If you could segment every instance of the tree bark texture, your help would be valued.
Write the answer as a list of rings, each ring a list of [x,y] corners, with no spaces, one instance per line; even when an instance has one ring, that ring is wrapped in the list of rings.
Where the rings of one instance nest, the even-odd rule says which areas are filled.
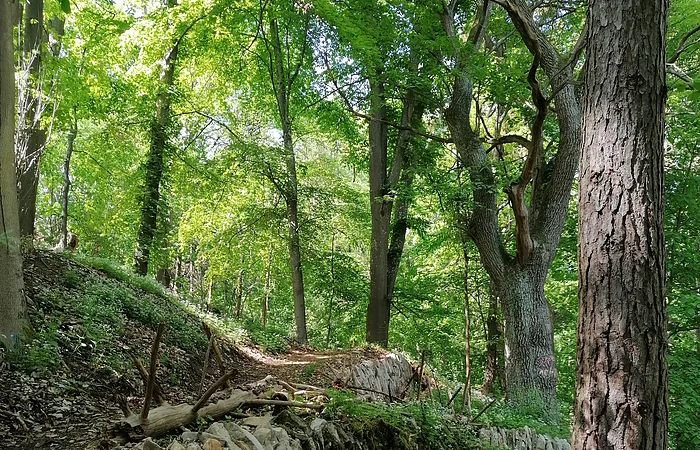
[[[533,243],[528,258],[518,258],[508,254],[504,248],[497,217],[496,182],[492,165],[478,135],[470,125],[472,86],[469,70],[468,56],[459,45],[454,29],[454,9],[446,8],[441,17],[446,34],[452,39],[457,67],[450,104],[445,115],[461,164],[468,172],[472,188],[473,207],[467,223],[467,231],[478,249],[482,263],[488,274],[501,303],[505,319],[506,373],[506,394],[513,403],[534,402],[542,408],[543,417],[554,419],[559,418],[555,392],[557,376],[554,364],[552,329],[547,301],[544,296],[544,281],[555,252],[567,214],[572,182],[577,166],[580,147],[580,110],[571,82],[572,72],[570,67],[562,67],[562,58],[537,26],[530,11],[521,0],[510,0],[501,3],[532,53],[539,53],[540,65],[556,92],[554,99],[560,133],[559,148],[556,157],[545,166],[532,184],[531,201],[527,208],[527,220],[518,222],[518,227],[526,226]],[[469,40],[478,51],[482,39],[485,20],[476,20],[469,34]],[[488,4],[481,14],[488,17]]]
[[[384,347],[388,346],[388,337],[390,313],[390,304],[387,293],[387,282],[389,231],[389,226],[391,211],[391,203],[388,198],[387,167],[387,157],[388,133],[386,121],[387,113],[384,96],[384,86],[381,73],[376,73],[370,80],[371,119],[369,125],[369,144],[370,148],[369,165],[369,183],[371,222],[370,273],[370,298],[366,318],[366,340],[370,343],[376,343]]]
[[[665,277],[663,221],[663,162],[665,86],[665,39],[667,0],[628,0],[613,2],[595,0],[588,4],[588,39],[579,202],[579,307],[577,356],[576,398],[574,411],[573,444],[575,449],[661,450],[667,448],[667,316],[665,298]]]
[[[296,167],[296,157],[293,143],[292,128],[289,111],[289,99],[293,81],[303,58],[303,50],[296,70],[291,74],[289,68],[285,71],[284,62],[285,58],[282,51],[279,29],[276,19],[270,18],[270,32],[272,40],[273,60],[274,68],[270,68],[276,97],[283,137],[286,173],[286,180],[283,193],[286,203],[286,212],[288,227],[289,258],[293,292],[295,331],[295,337],[296,341],[303,344],[307,343],[305,297],[301,257],[298,211],[298,185]]]
[[[16,157],[17,171],[17,187],[19,195],[20,221],[21,233],[30,243],[33,238],[39,173],[39,162],[45,146],[47,137],[46,131],[41,127],[41,118],[44,108],[42,95],[41,68],[41,60],[44,31],[43,10],[43,0],[24,1],[24,33],[22,59],[22,73],[19,86],[19,108],[20,126],[18,137]]]
[[[13,58],[12,21],[12,2],[8,0],[0,0],[0,293],[0,344],[11,348],[18,344],[25,318],[25,303],[21,253],[20,248],[20,230],[15,161],[14,135],[15,131],[15,74]]]

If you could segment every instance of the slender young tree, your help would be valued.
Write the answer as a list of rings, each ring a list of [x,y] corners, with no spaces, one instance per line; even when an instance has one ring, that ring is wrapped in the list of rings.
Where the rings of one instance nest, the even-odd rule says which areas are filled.
[[[14,138],[15,126],[15,75],[13,59],[12,20],[13,0],[0,0],[0,293],[0,345],[13,346],[17,344],[24,323],[25,305],[21,254],[20,249],[20,231],[15,162]]]
[[[657,450],[667,449],[667,317],[665,297],[665,275],[663,219],[663,171],[665,84],[665,40],[667,0],[594,0],[589,3],[588,16],[586,76],[583,116],[583,140],[579,197],[579,292],[576,393],[573,438],[574,449]]]
[[[295,332],[296,342],[307,344],[306,310],[299,229],[299,206],[296,156],[292,129],[293,121],[290,111],[292,92],[309,54],[308,33],[311,19],[308,12],[303,13],[300,23],[283,23],[280,30],[280,19],[293,17],[293,12],[288,9],[293,6],[282,0],[271,4],[268,10],[268,27],[264,40],[269,58],[268,69],[272,90],[275,96],[282,133],[286,178],[283,183],[275,182],[276,187],[285,200],[288,234],[289,260],[293,293]],[[289,33],[295,33],[294,37]]]

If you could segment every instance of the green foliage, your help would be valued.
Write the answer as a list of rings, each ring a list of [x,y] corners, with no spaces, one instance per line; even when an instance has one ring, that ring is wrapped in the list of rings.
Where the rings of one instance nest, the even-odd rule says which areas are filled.
[[[165,293],[162,285],[149,276],[140,276],[135,274],[126,267],[105,258],[87,256],[79,254],[64,253],[64,256],[72,257],[79,263],[92,267],[101,271],[113,278],[128,283],[133,286],[137,287],[151,294],[163,296]]]
[[[392,448],[408,450],[427,448],[438,450],[480,448],[472,429],[453,421],[449,417],[450,411],[426,402],[413,402],[402,404],[392,404],[358,401],[351,392],[332,390],[329,395],[330,401],[323,413],[332,418],[348,421],[356,434],[365,438],[367,442],[378,448]]]

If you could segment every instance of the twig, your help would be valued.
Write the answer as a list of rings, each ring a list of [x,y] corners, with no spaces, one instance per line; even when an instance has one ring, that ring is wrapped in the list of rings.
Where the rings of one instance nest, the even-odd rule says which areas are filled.
[[[220,347],[216,338],[214,338],[213,345],[212,350],[213,348],[215,358],[220,371],[220,375],[224,375],[227,371],[226,372],[226,367],[224,363]],[[202,326],[204,330],[208,337],[214,336],[209,325],[202,321]],[[231,387],[228,379],[225,384],[227,388]]]
[[[130,357],[141,377],[144,383],[148,383],[149,378],[149,374],[146,370],[141,361],[133,354],[129,353]],[[154,394],[157,401],[159,405],[165,402],[165,395],[156,380],[154,383]]]
[[[493,399],[493,400],[479,411],[479,413],[470,421],[473,423],[489,408],[496,402],[496,399]]]
[[[200,396],[202,392],[204,385],[207,370],[208,366],[209,356],[212,348],[214,337],[212,333],[209,337],[208,347],[206,351],[204,360],[203,364],[202,375],[199,389],[197,395]]]
[[[165,322],[161,320],[153,344],[151,353],[150,368],[148,382],[146,388],[146,396],[142,411],[141,412],[141,421],[145,422],[147,419],[153,394],[153,386],[155,382],[155,378],[157,366],[159,346],[161,341],[165,326]]]
[[[204,405],[209,399],[224,383],[235,375],[237,371],[234,370],[219,378],[200,398],[195,405],[191,408],[191,413],[194,414],[201,409]]]
[[[457,390],[450,398],[447,405],[448,407],[452,404],[454,400],[461,390],[462,388],[462,386],[460,386]]]

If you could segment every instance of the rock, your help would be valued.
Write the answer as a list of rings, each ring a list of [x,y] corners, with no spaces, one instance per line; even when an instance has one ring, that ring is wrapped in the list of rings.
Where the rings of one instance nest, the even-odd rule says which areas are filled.
[[[187,445],[186,450],[202,450],[202,449],[199,445],[199,444],[193,442]]]
[[[358,387],[370,389],[370,391],[358,391],[358,397],[373,400],[386,400],[389,395],[396,397],[400,397],[413,375],[412,368],[410,364],[403,354],[397,353],[390,353],[381,359],[376,359],[366,360],[352,367],[350,375],[351,384]],[[384,395],[378,393],[384,393]]]
[[[246,436],[243,429],[237,424],[232,422],[225,422],[224,426],[228,432],[232,439],[237,441],[242,440],[247,440]]]
[[[207,433],[214,435],[221,439],[223,439],[226,444],[228,448],[239,450],[241,449],[233,442],[232,437],[229,432],[226,428],[223,423],[219,422],[215,422],[207,429]]]
[[[266,416],[250,417],[243,420],[243,425],[247,425],[256,428],[260,426],[269,426],[270,422],[272,421],[272,417],[269,415],[264,415]]]
[[[219,440],[210,438],[211,439],[207,439],[204,443],[203,450],[223,450],[223,448]]]
[[[226,440],[214,434],[208,432],[204,432],[198,433],[189,431],[182,433],[181,438],[183,441],[188,442],[198,441],[201,443],[203,443],[210,439],[218,440],[221,445],[225,444]]]
[[[304,450],[317,450],[317,446],[313,439],[313,433],[310,426],[302,419],[288,410],[283,410],[278,416],[273,419],[274,423],[282,426],[298,441]]]
[[[162,447],[156,443],[150,438],[150,437],[146,439],[141,443],[142,445],[143,450],[162,450]]]
[[[187,450],[181,443],[176,440],[174,440],[167,448],[167,450]]]

